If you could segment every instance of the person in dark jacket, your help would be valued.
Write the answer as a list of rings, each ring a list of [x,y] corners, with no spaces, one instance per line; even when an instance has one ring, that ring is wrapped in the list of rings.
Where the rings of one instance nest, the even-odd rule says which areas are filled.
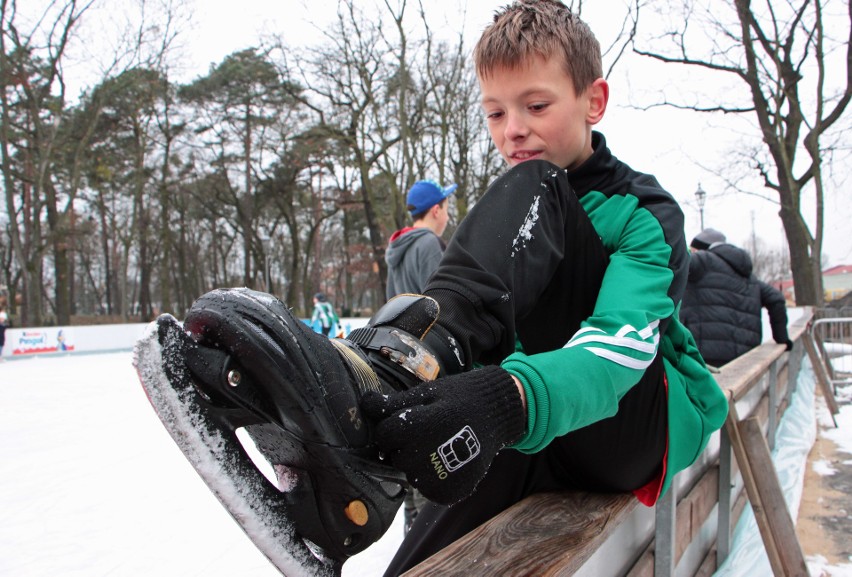
[[[406,293],[421,294],[428,279],[438,266],[445,248],[441,235],[445,232],[449,220],[448,205],[448,198],[457,188],[456,183],[443,188],[432,180],[421,180],[412,185],[407,194],[407,207],[413,219],[412,226],[398,230],[391,236],[385,257],[388,269],[387,299]]]
[[[767,309],[774,341],[792,348],[787,329],[787,315],[785,298],[780,291],[754,277],[752,261],[747,252],[726,242],[725,234],[709,227],[697,235],[690,244],[693,251],[690,261],[688,282],[680,313],[680,319],[694,336],[701,354],[708,364],[717,367],[724,365],[762,343],[762,308]]]

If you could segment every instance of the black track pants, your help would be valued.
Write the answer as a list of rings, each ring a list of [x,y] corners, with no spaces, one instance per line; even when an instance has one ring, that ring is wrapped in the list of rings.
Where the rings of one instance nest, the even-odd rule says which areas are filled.
[[[565,172],[546,162],[530,161],[515,167],[495,182],[461,224],[424,292],[438,300],[441,310],[439,322],[453,334],[473,361],[498,363],[514,350],[515,335],[519,336],[526,353],[531,354],[561,348],[592,313],[608,260],[603,244],[567,180]],[[508,448],[498,454],[473,496],[450,508],[430,503],[422,510],[384,575],[399,575],[531,493],[569,488],[596,491],[627,491],[640,488],[659,474],[666,447],[667,406],[662,361],[658,356],[638,384],[623,397],[616,415],[554,440],[546,449],[530,456]]]
[[[449,243],[439,266],[423,291],[437,300],[441,306],[440,322],[465,346],[474,361],[497,364],[514,350],[516,333],[521,338],[526,352],[530,354],[561,348],[592,312],[609,258],[598,235],[568,182],[565,171],[545,161],[528,161],[514,168],[495,181],[463,221]]]

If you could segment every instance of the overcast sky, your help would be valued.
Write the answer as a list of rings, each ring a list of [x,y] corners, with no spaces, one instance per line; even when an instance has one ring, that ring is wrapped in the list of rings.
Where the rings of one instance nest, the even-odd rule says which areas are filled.
[[[690,80],[685,80],[675,66],[665,67],[662,73],[647,59],[632,55],[629,61],[622,61],[610,79],[611,93],[607,114],[597,128],[604,133],[614,154],[638,170],[654,174],[681,204],[685,214],[687,239],[691,239],[700,229],[700,218],[694,195],[699,183],[708,194],[704,214],[705,226],[717,228],[727,235],[730,242],[744,247],[754,235],[773,249],[785,245],[777,204],[758,198],[759,194],[767,195],[758,182],[752,195],[725,192],[725,183],[716,175],[726,164],[726,157],[741,139],[726,118],[662,108],[640,111],[629,105],[664,81],[690,91]],[[280,32],[289,46],[302,46],[317,42],[319,28],[334,17],[338,0],[289,0],[285,2],[268,0],[187,0],[192,9],[193,28],[181,36],[186,52],[179,81],[187,81],[203,74],[230,53],[256,44],[261,37]],[[827,185],[836,189],[826,192],[824,249],[829,265],[852,264],[852,196],[843,188],[846,181]],[[495,10],[507,3],[502,0],[467,0],[467,16],[463,17],[461,9],[448,2],[426,2],[425,6],[432,30],[445,29],[452,38],[462,25],[471,46],[491,19]],[[604,45],[613,34],[622,13],[619,1],[584,3],[584,17]],[[382,4],[382,0],[362,0],[357,5],[363,9]],[[417,17],[416,4],[408,0],[412,26]],[[812,227],[812,210],[806,206],[802,211]],[[394,6],[401,0],[388,0]]]

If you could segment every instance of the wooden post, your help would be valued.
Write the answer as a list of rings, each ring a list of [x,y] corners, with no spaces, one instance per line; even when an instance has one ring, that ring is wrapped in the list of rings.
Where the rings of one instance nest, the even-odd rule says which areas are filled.
[[[750,471],[755,477],[756,484],[764,511],[780,561],[782,571],[774,574],[793,577],[809,575],[808,570],[801,547],[796,534],[795,527],[782,491],[775,467],[771,459],[771,455],[757,418],[752,417],[739,424],[740,429],[750,463]]]
[[[800,544],[797,539],[792,519],[787,508],[770,453],[757,418],[753,417],[740,422],[734,400],[729,398],[729,412],[725,426],[744,481],[745,486],[773,573],[777,577],[795,577],[809,575]]]
[[[755,477],[751,470],[751,466],[744,442],[741,436],[739,426],[739,419],[735,404],[732,397],[729,401],[729,412],[726,420],[725,427],[731,441],[731,445],[739,466],[745,486],[755,517],[774,575],[779,576],[783,575],[780,557],[766,517]]]
[[[777,391],[778,381],[777,377],[778,373],[778,361],[776,360],[771,365],[768,372],[769,381],[768,382],[768,393],[769,405],[767,441],[771,451],[775,448],[778,423],[778,396]]]
[[[802,334],[802,341],[808,354],[816,376],[836,428],[838,426],[834,416],[840,412],[829,380],[825,366],[816,349],[814,338],[810,330]]]

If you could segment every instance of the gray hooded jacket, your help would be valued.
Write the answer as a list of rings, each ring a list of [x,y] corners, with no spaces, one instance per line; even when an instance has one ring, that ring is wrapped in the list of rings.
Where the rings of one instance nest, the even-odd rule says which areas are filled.
[[[437,267],[442,257],[445,246],[443,241],[428,228],[407,228],[396,232],[392,236],[384,258],[388,266],[388,280],[386,294],[388,299],[399,294],[406,293],[421,294],[428,280]]]

